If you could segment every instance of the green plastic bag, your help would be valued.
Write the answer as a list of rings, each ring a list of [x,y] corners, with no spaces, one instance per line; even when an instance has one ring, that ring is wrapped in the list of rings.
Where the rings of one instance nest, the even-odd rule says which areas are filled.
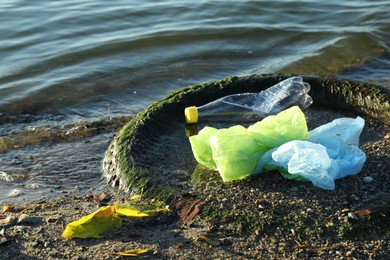
[[[199,131],[197,135],[194,135],[189,138],[190,141],[193,154],[198,163],[199,163],[211,169],[216,170],[217,170],[217,168],[212,156],[212,152],[211,147],[209,141],[210,137],[215,134],[218,130],[215,128],[206,126],[201,130]]]
[[[227,129],[221,129],[215,134],[210,137],[210,144],[212,151],[212,157],[223,180],[225,182],[242,179],[252,174],[256,168],[257,162],[267,150],[264,146],[260,145],[255,139],[252,133],[248,131],[244,126],[237,125]]]
[[[195,159],[201,164],[219,172],[224,182],[242,179],[252,174],[258,173],[262,170],[256,167],[259,160],[265,152],[282,144],[288,141],[295,140],[305,140],[307,137],[307,124],[303,113],[298,106],[294,106],[273,116],[269,116],[249,127],[248,129],[239,125],[224,129],[218,130],[214,128],[208,127],[203,128],[198,135],[190,136],[190,142]]]
[[[277,147],[289,141],[294,140],[307,140],[308,130],[307,125],[305,117],[303,113],[298,106],[294,106],[275,115],[269,116],[258,122],[253,125],[249,126],[248,130],[252,132],[258,142],[270,149]]]

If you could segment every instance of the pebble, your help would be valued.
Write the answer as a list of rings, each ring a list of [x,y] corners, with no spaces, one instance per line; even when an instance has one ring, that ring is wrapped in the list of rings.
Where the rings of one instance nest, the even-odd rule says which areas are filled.
[[[27,231],[27,230],[26,226],[15,226],[14,229],[19,232],[24,233],[28,232]]]
[[[33,184],[29,184],[28,183],[27,188],[31,189],[35,189],[33,190],[38,189],[39,189],[39,185],[35,183],[31,183]]]
[[[14,216],[11,215],[6,218],[0,221],[0,225],[5,226],[14,226],[12,225],[16,224],[17,220],[18,219]]]
[[[9,240],[5,237],[0,237],[0,245],[3,244],[7,243],[8,241]]]
[[[8,197],[16,197],[24,193],[19,189],[13,189],[8,195]]]
[[[55,223],[59,220],[60,216],[54,215],[56,216],[53,216],[46,218],[46,222],[49,223]]]
[[[357,220],[358,219],[359,219],[354,213],[350,212],[348,214],[348,218]]]
[[[356,196],[358,195],[352,194],[350,197],[355,200],[359,201],[360,199]]]
[[[2,180],[7,182],[11,182],[15,179],[10,175],[6,173],[6,172],[0,171],[0,180]]]
[[[363,176],[363,181],[366,183],[371,183],[373,180],[374,179],[370,176],[365,176],[364,178]]]
[[[37,217],[27,216],[29,215],[23,214],[19,217],[19,218],[17,223],[21,225],[31,225],[40,224],[42,222],[41,218]]]

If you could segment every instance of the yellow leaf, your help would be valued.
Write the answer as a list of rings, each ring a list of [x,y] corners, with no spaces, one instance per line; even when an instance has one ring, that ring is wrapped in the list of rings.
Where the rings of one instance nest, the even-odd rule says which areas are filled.
[[[62,235],[63,237],[68,238],[100,238],[104,237],[101,234],[113,228],[119,228],[122,224],[122,219],[115,214],[115,210],[114,206],[106,206],[102,207],[96,212],[83,217],[76,221],[69,223],[66,227]]]
[[[130,202],[126,202],[128,203],[118,204],[114,207],[116,212],[119,216],[134,217],[144,217],[155,216],[158,214],[158,210],[155,207],[151,206],[144,206],[136,205]]]
[[[6,205],[8,206],[3,206],[3,212],[12,212],[14,210],[14,206]]]
[[[139,201],[141,199],[141,195],[135,195],[131,197],[130,200],[133,201]]]
[[[134,256],[134,257],[139,255],[142,254],[146,253],[150,250],[148,249],[133,249],[131,250],[127,250],[123,252],[120,252],[119,255],[122,256]]]

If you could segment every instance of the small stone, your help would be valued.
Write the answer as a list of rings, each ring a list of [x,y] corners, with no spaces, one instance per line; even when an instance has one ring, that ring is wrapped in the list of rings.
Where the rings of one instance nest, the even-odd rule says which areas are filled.
[[[56,216],[53,216],[46,218],[46,222],[49,223],[56,223],[60,218],[61,217],[54,215]]]
[[[6,173],[6,172],[0,171],[0,180],[2,180],[7,182],[11,182],[15,179],[10,175]]]
[[[39,185],[35,183],[31,183],[33,184],[29,184],[28,183],[27,188],[32,189],[34,190],[39,189]]]
[[[0,221],[0,225],[3,226],[13,226],[15,223],[16,225],[17,219],[15,216],[11,215],[6,218]]]
[[[18,224],[23,225],[31,225],[40,224],[42,220],[38,217],[34,217],[26,215],[27,214],[22,214],[19,218],[18,220]]]
[[[374,179],[370,176],[365,176],[364,178],[363,176],[363,181],[366,183],[371,183],[373,180]]]
[[[44,244],[44,242],[40,240],[37,240],[31,244],[31,247],[35,248],[40,247]]]
[[[350,197],[355,200],[357,201],[360,200],[357,196],[358,195],[352,194]]]
[[[6,237],[0,237],[0,245],[5,244],[9,241],[8,240]]]
[[[220,239],[222,245],[227,246],[229,246],[233,244],[232,240],[229,238],[224,238]]]
[[[14,229],[15,230],[21,233],[26,233],[27,232],[27,228],[24,226],[15,226]]]
[[[20,195],[24,193],[19,189],[13,189],[8,195],[8,197],[12,198],[15,197],[19,196]]]
[[[359,219],[354,213],[350,212],[348,214],[348,218],[357,220],[358,219]]]

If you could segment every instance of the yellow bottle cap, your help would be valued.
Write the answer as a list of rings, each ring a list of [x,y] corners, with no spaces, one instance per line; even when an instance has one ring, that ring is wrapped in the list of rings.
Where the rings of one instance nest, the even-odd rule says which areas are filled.
[[[186,107],[184,112],[185,116],[186,122],[190,124],[193,123],[197,123],[198,121],[198,111],[196,107],[194,106],[190,106],[192,107]]]

